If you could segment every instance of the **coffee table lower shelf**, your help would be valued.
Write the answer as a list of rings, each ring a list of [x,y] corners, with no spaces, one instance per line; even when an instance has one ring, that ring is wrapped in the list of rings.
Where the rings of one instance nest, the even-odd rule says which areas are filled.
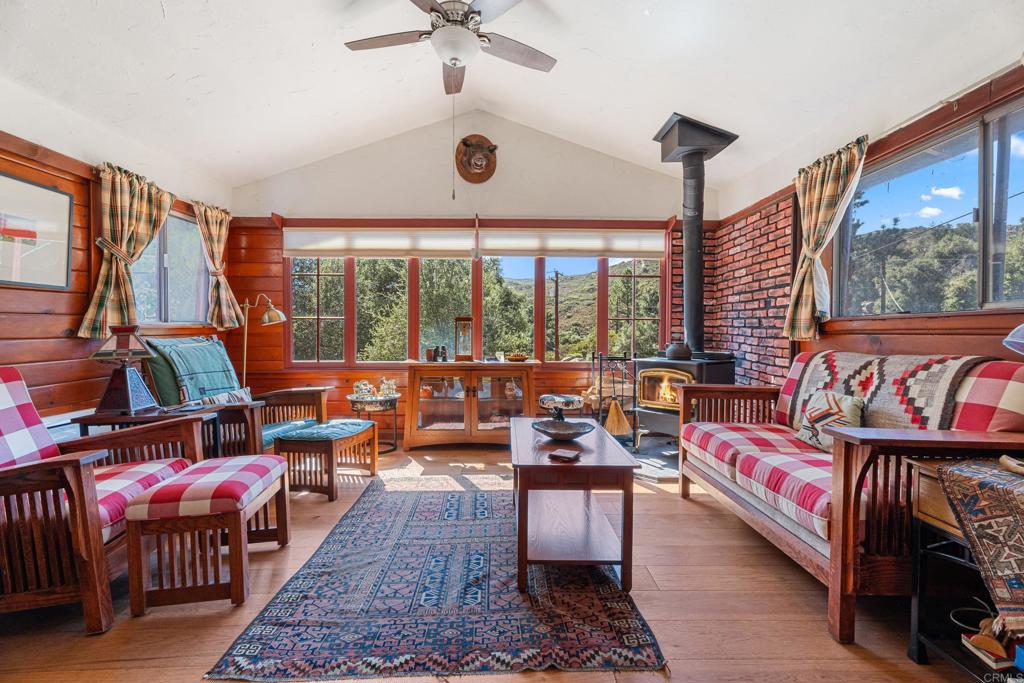
[[[540,564],[621,565],[621,541],[600,506],[593,492],[582,490],[530,490],[529,506],[527,564]]]

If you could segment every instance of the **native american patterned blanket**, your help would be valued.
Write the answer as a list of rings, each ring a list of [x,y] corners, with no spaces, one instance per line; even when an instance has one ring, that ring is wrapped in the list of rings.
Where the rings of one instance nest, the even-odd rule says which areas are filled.
[[[1024,631],[1024,477],[1001,469],[996,460],[973,460],[955,462],[941,466],[938,471],[941,484],[962,530],[968,541],[999,615],[997,622],[998,627],[1016,631]]]
[[[656,670],[666,666],[659,645],[629,596],[620,590],[610,568],[531,566],[529,595],[518,593],[516,582],[516,525],[512,494],[510,490],[387,490],[397,483],[374,481],[341,520],[303,568],[294,575],[212,669],[206,678],[276,681],[371,677],[515,672],[553,667],[570,671]]]
[[[808,401],[818,391],[830,391],[864,399],[863,426],[877,428],[948,429],[953,417],[956,390],[964,376],[974,367],[991,359],[979,356],[878,356],[848,352],[824,351],[811,357],[804,368],[790,406],[789,424],[799,426]]]

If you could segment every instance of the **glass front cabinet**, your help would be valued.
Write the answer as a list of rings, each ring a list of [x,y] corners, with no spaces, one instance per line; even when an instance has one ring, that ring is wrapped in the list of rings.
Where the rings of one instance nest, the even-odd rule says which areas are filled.
[[[460,443],[508,443],[511,417],[535,415],[533,364],[456,362],[419,364],[409,368],[407,403],[405,422],[405,445],[409,448],[433,444]]]

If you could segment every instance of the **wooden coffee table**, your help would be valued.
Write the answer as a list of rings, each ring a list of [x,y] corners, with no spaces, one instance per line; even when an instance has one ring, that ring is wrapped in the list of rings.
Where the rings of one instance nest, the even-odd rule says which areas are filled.
[[[574,442],[554,442],[530,428],[535,418],[515,417],[511,425],[511,448],[518,527],[518,589],[524,593],[528,589],[527,573],[529,564],[562,564],[615,565],[619,567],[621,587],[625,591],[631,591],[633,508],[633,471],[639,464],[602,426]],[[617,490],[622,492],[622,527],[619,539],[593,494],[593,490]],[[559,448],[581,450],[581,457],[573,463],[558,463],[548,459],[548,453]],[[591,419],[573,420],[594,423]]]

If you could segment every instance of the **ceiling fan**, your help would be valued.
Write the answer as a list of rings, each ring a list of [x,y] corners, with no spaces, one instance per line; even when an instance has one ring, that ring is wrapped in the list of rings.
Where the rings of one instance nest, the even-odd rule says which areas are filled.
[[[346,46],[352,50],[374,49],[429,41],[443,62],[443,80],[446,94],[452,95],[461,92],[464,83],[466,67],[480,50],[507,61],[540,71],[550,72],[556,63],[555,59],[531,47],[499,34],[481,32],[481,23],[495,20],[522,0],[410,0],[420,9],[431,16],[431,31],[409,31],[348,42]]]

